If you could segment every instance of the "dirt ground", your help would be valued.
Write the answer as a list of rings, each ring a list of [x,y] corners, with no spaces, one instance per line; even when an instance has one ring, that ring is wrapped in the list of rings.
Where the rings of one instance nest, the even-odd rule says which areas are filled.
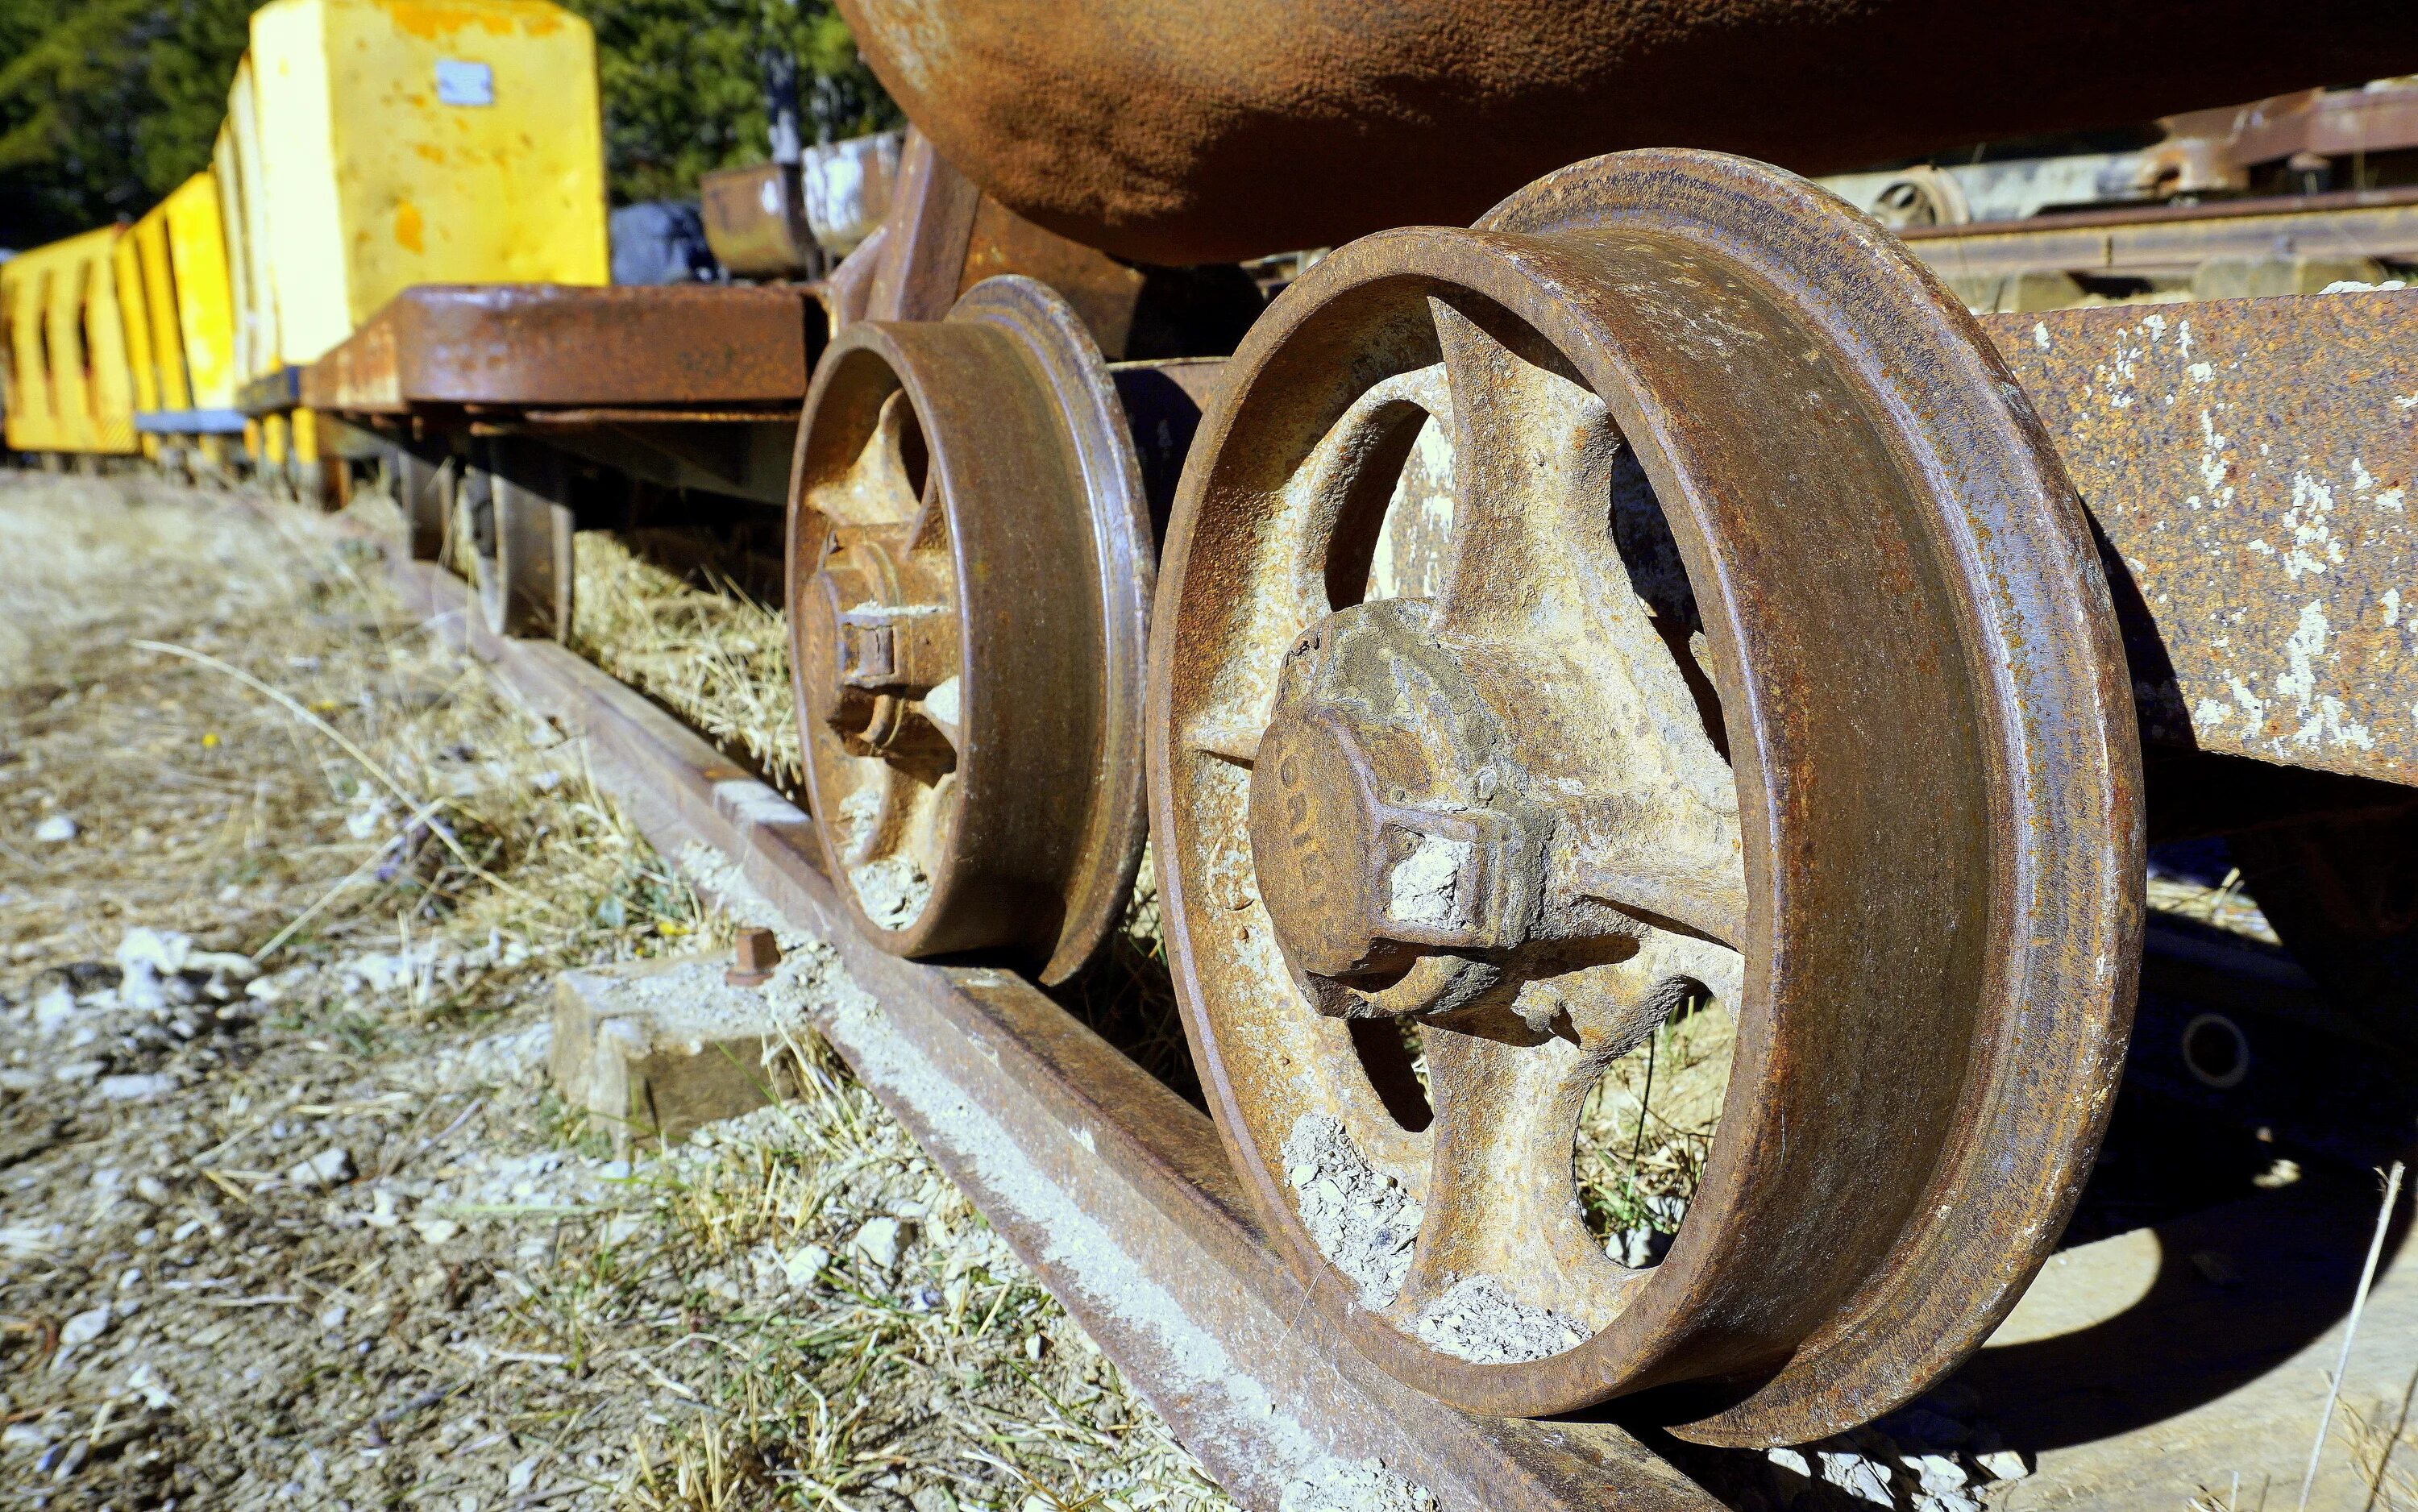
[[[398,612],[357,535],[289,507],[142,481],[0,476],[0,1507],[488,1507],[1184,1508],[1226,1503],[996,1236],[825,1049],[804,1045],[804,1097],[627,1161],[543,1089],[547,990],[559,967],[720,947],[730,928],[590,784],[580,748]]]

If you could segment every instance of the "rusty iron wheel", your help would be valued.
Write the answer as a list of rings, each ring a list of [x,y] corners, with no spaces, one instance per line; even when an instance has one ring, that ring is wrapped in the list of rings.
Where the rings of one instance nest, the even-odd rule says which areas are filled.
[[[1601,158],[1539,179],[1469,231],[1425,228],[1372,236],[1332,253],[1276,301],[1238,353],[1190,455],[1165,556],[1151,680],[1152,811],[1171,956],[1195,1052],[1237,1168],[1321,1303],[1386,1370],[1472,1412],[1547,1415],[1662,1386],[1650,1410],[1686,1438],[1721,1444],[1799,1443],[1870,1419],[1918,1394],[1981,1344],[2051,1250],[2092,1161],[2124,1056],[2137,961],[2144,876],[2137,738],[2116,622],[2081,510],[2047,440],[1973,320],[1881,229],[1797,177],[1721,155],[1655,151]],[[1572,1187],[1573,1135],[1586,1090],[1684,1000],[1727,997],[1738,1035],[1720,1126],[1694,1200],[1660,1264],[1630,1269],[1589,1236]],[[1430,415],[1452,435],[1452,529],[1439,593],[1363,601],[1394,474]],[[1416,1026],[1431,1123],[1382,1087],[1385,1020]]]
[[[1009,276],[978,283],[941,321],[856,323],[822,356],[803,413],[790,504],[788,595],[795,689],[810,795],[828,867],[861,926],[891,952],[912,956],[1006,948],[1039,962],[1045,983],[1078,971],[1122,917],[1145,837],[1140,728],[1153,574],[1152,540],[1136,454],[1104,360],[1066,301],[1040,283]]]
[[[507,437],[488,441],[462,467],[455,503],[455,556],[474,583],[483,621],[495,635],[568,640],[574,614],[574,516],[569,506],[568,470],[561,454],[549,448]]]

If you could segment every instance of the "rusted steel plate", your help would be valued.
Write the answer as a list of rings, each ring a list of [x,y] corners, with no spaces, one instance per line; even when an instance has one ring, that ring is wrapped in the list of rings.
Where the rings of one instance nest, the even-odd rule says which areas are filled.
[[[2325,257],[2406,259],[2418,254],[2418,191],[2347,192],[2210,206],[2098,211],[2045,216],[2012,224],[1907,228],[1898,233],[1913,252],[1944,276],[1991,275],[2040,270],[2137,276],[2188,271],[2211,258]]]
[[[803,287],[617,287],[506,284],[422,286],[405,291],[303,374],[302,402],[315,408],[360,414],[401,414],[421,405],[481,405],[517,407],[796,405],[802,398],[823,323],[819,306]]]
[[[2110,566],[2146,735],[2154,741],[2410,784],[2418,782],[2418,533],[2410,497],[2418,435],[2418,290],[1985,316],[1982,321],[2034,404],[2121,570]]]
[[[461,614],[461,585],[427,564],[397,564],[407,599],[468,643],[533,703],[590,741],[596,769],[657,848],[675,857],[697,843],[717,850],[788,923],[832,940],[860,998],[831,1010],[819,1027],[1134,1382],[1209,1470],[1245,1506],[1274,1512],[1288,1485],[1329,1460],[1380,1460],[1388,1471],[1432,1492],[1439,1512],[1552,1512],[1611,1504],[1644,1512],[1717,1512],[1720,1504],[1616,1425],[1492,1419],[1459,1414],[1369,1367],[1324,1322],[1253,1219],[1210,1122],[1020,979],[992,970],[929,968],[887,955],[853,931],[845,909],[817,866],[807,817],[724,761],[692,731],[571,652],[545,642],[500,642]]]

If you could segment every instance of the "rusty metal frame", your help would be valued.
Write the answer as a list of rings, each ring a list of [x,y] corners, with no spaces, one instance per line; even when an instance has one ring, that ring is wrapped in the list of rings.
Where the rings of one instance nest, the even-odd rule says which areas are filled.
[[[1319,1459],[1372,1459],[1433,1493],[1440,1506],[1556,1512],[1615,1502],[1642,1512],[1715,1512],[1722,1504],[1627,1430],[1610,1423],[1489,1419],[1457,1413],[1377,1371],[1324,1321],[1257,1222],[1207,1116],[1154,1079],[1022,979],[996,970],[923,966],[888,955],[862,938],[820,870],[807,817],[631,689],[553,643],[498,640],[464,611],[462,585],[425,562],[393,566],[406,602],[543,710],[589,741],[594,769],[661,852],[677,857],[693,843],[719,851],[787,921],[829,940],[870,1005],[827,1011],[817,1025],[1140,1388],[1210,1473],[1247,1507],[1274,1510],[1290,1480]]]
[[[2418,489],[2418,291],[2403,290],[1985,316],[1981,321],[2037,410],[2095,523],[2124,630],[2145,737],[2153,743],[2418,786],[2418,525],[2410,496]]]

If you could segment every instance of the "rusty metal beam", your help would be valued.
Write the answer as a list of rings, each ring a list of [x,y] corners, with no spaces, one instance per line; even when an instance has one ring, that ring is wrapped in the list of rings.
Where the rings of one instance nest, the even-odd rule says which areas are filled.
[[[2022,222],[1904,228],[1896,234],[1942,277],[1961,278],[2039,271],[2130,276],[2185,273],[2213,258],[2332,257],[2408,260],[2418,256],[2418,190],[2342,192],[2199,206],[2102,210],[2042,216]]]
[[[819,307],[803,287],[584,287],[541,284],[424,285],[405,291],[302,374],[300,402],[315,408],[360,415],[401,415],[420,406],[485,405],[519,409],[605,406],[674,407],[798,405],[824,326]]]
[[[2146,736],[2154,742],[2415,785],[2418,781],[2418,526],[2410,496],[2418,462],[2418,291],[2385,291],[2157,307],[2113,307],[1982,318],[2047,428],[2104,538]]]
[[[1431,1492],[1443,1512],[1561,1512],[1613,1504],[1642,1512],[1719,1512],[1720,1503],[1623,1429],[1611,1424],[1488,1419],[1456,1413],[1370,1367],[1323,1318],[1257,1225],[1210,1121],[1019,978],[994,970],[922,966],[888,955],[861,938],[819,869],[808,818],[631,689],[551,642],[501,642],[461,614],[461,585],[428,563],[395,564],[406,601],[482,657],[536,706],[588,740],[595,769],[659,849],[674,857],[698,843],[721,853],[788,922],[831,941],[863,999],[830,1009],[818,1026],[1129,1377],[1211,1473],[1246,1506],[1273,1512],[1293,1479],[1326,1459],[1370,1459]]]

